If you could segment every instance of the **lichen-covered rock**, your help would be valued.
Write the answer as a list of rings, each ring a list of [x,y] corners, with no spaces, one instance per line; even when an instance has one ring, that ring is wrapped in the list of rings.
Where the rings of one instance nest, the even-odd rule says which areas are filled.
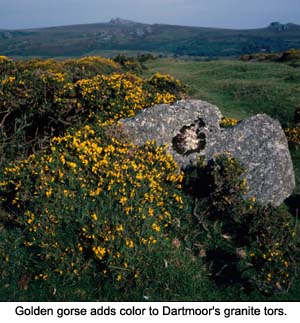
[[[260,202],[272,204],[278,206],[291,194],[295,187],[295,182],[293,166],[286,137],[282,128],[279,122],[264,114],[258,114],[240,122],[234,127],[224,129],[221,133],[221,140],[209,151],[207,151],[206,158],[211,159],[215,153],[229,152],[233,156],[239,159],[246,168],[246,176],[249,186],[248,196],[255,196]]]
[[[155,140],[158,145],[167,145],[167,148],[182,169],[189,165],[195,163],[199,156],[204,156],[208,161],[218,154],[229,153],[240,160],[242,165],[247,169],[245,174],[250,188],[248,194],[264,204],[270,203],[276,206],[282,203],[292,192],[295,186],[294,172],[286,138],[279,122],[264,114],[257,115],[239,122],[236,126],[224,129],[220,127],[221,113],[216,106],[200,100],[181,100],[172,105],[159,105],[143,110],[133,118],[121,120],[124,130],[135,144],[142,145],[149,140]]]
[[[169,151],[180,166],[184,168],[191,163],[195,162],[199,154],[205,154],[208,142],[211,147],[217,142],[220,136],[220,121],[222,117],[220,110],[215,106],[209,103],[198,100],[181,100],[172,105],[163,104],[154,106],[143,110],[133,118],[120,120],[126,132],[135,144],[142,145],[147,141],[155,140],[158,145],[167,145]]]

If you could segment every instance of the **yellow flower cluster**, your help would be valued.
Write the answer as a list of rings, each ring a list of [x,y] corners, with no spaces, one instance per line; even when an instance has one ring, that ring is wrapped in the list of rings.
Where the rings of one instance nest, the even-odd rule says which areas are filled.
[[[178,86],[182,86],[179,80],[176,80],[171,76],[167,74],[162,74],[158,72],[154,74],[154,75],[151,79],[151,83],[155,85],[166,84],[174,84]]]
[[[90,111],[90,116],[94,116],[95,112],[100,112],[105,116],[99,119],[101,123],[105,119],[117,120],[121,118],[134,116],[137,111],[156,104],[165,103],[167,104],[172,103],[176,100],[176,96],[169,92],[156,92],[157,90],[148,86],[148,81],[132,74],[117,74],[115,73],[111,75],[97,75],[96,77],[89,79],[83,79],[78,81],[74,84],[67,84],[65,88],[72,89],[77,93],[77,99],[76,104],[78,108],[82,110],[87,109]]]
[[[237,119],[225,117],[222,117],[220,124],[220,126],[224,128],[229,127],[231,127],[237,125],[238,121]]]
[[[278,287],[285,285],[289,282],[289,264],[288,260],[284,256],[283,251],[279,249],[280,243],[276,242],[273,249],[267,249],[264,253],[260,253],[256,254],[252,252],[249,255],[254,263],[259,263],[261,267],[261,273],[264,278],[266,282],[274,284]]]
[[[119,67],[119,65],[111,59],[98,56],[86,56],[88,57],[83,57],[79,59],[75,60],[73,59],[65,60],[63,63],[64,67],[65,66],[72,64],[75,64],[81,66],[85,66],[89,65],[90,66],[94,66],[98,64],[100,65],[114,67],[112,68],[118,69]]]
[[[159,103],[168,104],[174,102],[176,100],[176,96],[172,94],[168,93],[156,93],[153,101],[151,105],[154,105]]]
[[[27,159],[4,169],[6,179],[0,182],[1,189],[9,191],[13,186],[13,194],[9,193],[9,203],[15,207],[20,223],[27,233],[24,243],[24,247],[38,246],[39,256],[43,261],[51,260],[49,271],[43,273],[43,280],[46,274],[50,277],[53,272],[61,273],[72,272],[77,274],[86,267],[83,259],[88,256],[101,266],[107,275],[122,272],[122,281],[128,276],[137,277],[140,269],[135,266],[135,255],[142,248],[149,248],[168,237],[168,228],[171,223],[172,210],[179,210],[183,208],[184,202],[180,188],[183,177],[172,157],[166,153],[164,147],[156,147],[153,142],[149,142],[143,147],[121,142],[114,138],[104,140],[98,133],[99,129],[88,125],[79,130],[61,137],[52,138],[50,150],[39,157],[32,155]],[[65,236],[67,231],[74,232],[69,243]],[[75,264],[69,269],[71,263]]]
[[[5,56],[1,56],[0,54],[0,64],[9,62],[11,60],[7,57]]]
[[[10,77],[3,78],[1,82],[2,83],[2,87],[3,86],[8,83],[9,84],[13,83],[14,82],[16,78],[13,76],[8,76]]]
[[[296,144],[300,144],[300,126],[295,126],[297,127],[291,127],[284,129],[286,136],[289,142]]]
[[[53,72],[62,72],[64,73],[70,70],[77,70],[81,72],[83,77],[90,71],[93,71],[92,75],[99,73],[104,72],[103,68],[109,72],[114,71],[119,71],[120,67],[117,63],[110,59],[98,56],[89,56],[76,59],[69,59],[60,61],[52,59],[39,59],[37,58],[24,61],[18,61],[17,64],[18,68],[25,69],[32,69]],[[10,60],[4,56],[0,56],[0,62]],[[3,58],[1,61],[1,57]]]

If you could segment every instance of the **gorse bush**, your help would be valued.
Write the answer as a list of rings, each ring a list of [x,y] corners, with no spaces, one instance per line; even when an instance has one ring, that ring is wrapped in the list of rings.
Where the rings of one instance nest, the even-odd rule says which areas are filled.
[[[114,73],[118,73],[122,72],[122,67],[118,64],[116,64],[113,60],[101,57],[95,56],[90,56],[88,57],[83,57],[79,59],[69,59],[64,61],[63,60],[61,64],[63,68],[68,74],[72,76],[73,83],[74,82],[81,79],[85,79],[94,77],[99,74],[103,74],[108,75]]]
[[[131,72],[137,74],[141,74],[143,70],[147,69],[146,68],[138,58],[130,57],[127,56],[122,54],[120,54],[113,58],[113,60],[117,63],[120,64],[125,71]]]
[[[207,261],[212,271],[212,275],[218,284],[239,284],[248,290],[256,289],[269,294],[276,292],[288,290],[295,276],[299,259],[299,230],[296,219],[284,209],[267,206],[260,206],[256,201],[255,197],[246,197],[248,188],[247,181],[243,176],[244,170],[237,160],[228,155],[223,155],[216,158],[212,163],[199,163],[198,167],[190,173],[186,180],[185,186],[189,193],[193,195],[195,200],[193,212],[193,222],[199,235],[193,234],[198,237],[192,243],[196,252],[200,253]],[[201,186],[207,188],[204,190],[196,189]]]
[[[171,214],[178,212],[184,208],[181,187],[182,176],[172,158],[164,153],[164,149],[155,147],[151,142],[142,147],[122,143],[113,138],[104,142],[104,136],[88,125],[80,130],[61,137],[53,138],[49,152],[38,155],[32,155],[28,158],[4,169],[4,175],[1,181],[1,199],[4,210],[11,215],[6,219],[5,227],[14,226],[22,230],[22,237],[19,241],[18,249],[24,249],[23,257],[18,260],[6,253],[4,254],[5,264],[4,274],[8,275],[10,266],[19,266],[19,272],[25,273],[29,280],[55,280],[55,276],[61,276],[74,282],[89,274],[100,284],[101,280],[110,279],[117,287],[129,285],[132,280],[139,281],[148,262],[144,255],[155,252],[156,248],[161,248],[170,238]],[[10,257],[15,262],[11,264]]]
[[[152,54],[148,53],[149,54],[145,54],[139,55],[135,57],[130,57],[123,54],[119,54],[113,58],[114,61],[122,66],[123,70],[133,73],[137,74],[141,74],[143,71],[147,69],[147,68],[144,64],[145,62],[150,60],[154,60],[155,58]]]
[[[251,225],[249,228],[250,241],[249,246],[249,256],[248,260],[255,271],[256,275],[249,278],[259,289],[267,293],[271,293],[275,291],[285,291],[290,288],[298,269],[297,264],[299,261],[299,229],[296,219],[284,209],[277,209],[270,207],[256,206],[250,214],[252,217]]]
[[[284,130],[286,135],[289,142],[293,144],[297,147],[299,146],[300,142],[300,125],[296,125],[298,126],[290,127],[289,127]]]
[[[161,103],[171,103],[178,99],[179,95],[173,91],[164,92],[152,86],[151,82],[153,78],[146,80],[131,74],[113,74],[109,76],[99,75],[92,79],[88,80],[81,80],[75,83],[73,88],[68,88],[77,94],[77,110],[88,117],[97,114],[97,118],[102,122],[110,120],[116,121],[121,118],[134,116],[137,111],[150,106]],[[69,93],[66,95],[69,97]]]
[[[250,61],[254,60],[260,62],[278,62],[282,54],[278,53],[254,53],[252,54],[245,54],[240,57],[240,60],[245,61]]]
[[[300,65],[300,50],[298,49],[290,49],[290,50],[283,52],[281,57],[280,57],[279,61],[288,63],[289,64],[294,67],[299,67]]]
[[[176,80],[172,77],[167,75],[164,75],[159,73],[155,73],[149,80],[149,85],[159,93],[165,93],[163,94],[172,93],[178,97],[184,96],[185,93],[187,89],[180,81]]]
[[[95,56],[90,56],[77,59],[68,59],[61,61],[56,60],[52,59],[37,59],[39,58],[25,60],[13,61],[13,66],[17,72],[18,71],[23,72],[27,70],[32,71],[32,70],[49,71],[57,73],[63,73],[69,75],[69,80],[74,82],[80,79],[91,78],[99,74],[106,74],[119,73],[123,71],[121,66],[112,60],[106,58]]]
[[[51,137],[63,134],[68,127],[75,124],[79,125],[88,122],[113,122],[120,118],[133,116],[137,111],[149,106],[160,103],[170,103],[180,98],[184,87],[176,80],[168,76],[154,76],[149,79],[144,79],[131,74],[124,74],[116,71],[121,70],[121,66],[108,59],[90,57],[60,62],[53,60],[44,61],[40,60],[20,61],[14,62],[2,56],[0,63],[0,121],[1,139],[0,143],[1,155],[13,160],[16,156],[25,156],[34,151],[47,146]],[[158,77],[160,82],[167,80],[170,84],[174,83],[174,87],[167,91],[153,84]],[[103,75],[104,68],[107,74]]]
[[[122,71],[123,67],[110,60],[95,57],[64,61],[46,60],[13,61],[5,57],[1,57],[0,115],[1,119],[1,150],[2,164],[0,197],[1,201],[1,241],[0,248],[2,256],[1,279],[6,289],[32,290],[36,287],[42,290],[52,289],[59,285],[65,287],[93,280],[94,296],[104,285],[116,289],[128,289],[134,286],[148,286],[153,279],[149,274],[153,255],[159,250],[163,259],[168,259],[167,250],[171,252],[172,216],[182,211],[184,197],[180,188],[182,175],[171,157],[166,154],[163,148],[156,148],[152,142],[138,148],[127,142],[116,124],[110,127],[105,127],[123,117],[129,117],[145,107],[161,103],[170,103],[180,98],[184,88],[178,81],[168,76],[159,75],[146,79]],[[174,81],[174,88],[167,91],[158,85],[166,80],[170,84]],[[17,156],[20,161],[13,161]],[[17,299],[10,295],[9,299]]]
[[[225,128],[231,127],[237,125],[238,121],[237,119],[225,117],[222,117],[220,124],[220,127]]]
[[[300,106],[299,104],[296,108],[294,113],[293,124],[290,125],[284,129],[286,136],[289,142],[290,143],[297,149],[299,148],[300,142]]]
[[[289,49],[289,50],[279,53],[260,53],[246,54],[241,56],[239,60],[246,61],[252,61],[252,60],[260,62],[282,62],[287,63],[295,67],[299,66],[300,62],[300,50],[298,49]]]

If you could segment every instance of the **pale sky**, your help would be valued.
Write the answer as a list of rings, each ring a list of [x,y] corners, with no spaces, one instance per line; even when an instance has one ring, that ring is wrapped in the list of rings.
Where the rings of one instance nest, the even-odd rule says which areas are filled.
[[[299,0],[209,0],[0,0],[0,29],[15,29],[91,23],[106,22],[113,18],[118,17],[144,23],[159,23],[194,26],[244,29],[264,27],[274,20],[284,23],[290,22],[300,24],[300,4]]]

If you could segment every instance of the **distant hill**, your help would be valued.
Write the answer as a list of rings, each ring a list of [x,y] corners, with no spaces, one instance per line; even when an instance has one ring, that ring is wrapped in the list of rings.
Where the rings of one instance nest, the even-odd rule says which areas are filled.
[[[45,28],[18,30],[0,30],[0,55],[57,57],[58,56],[80,56],[103,50],[115,51],[122,50],[148,51],[153,52],[180,55],[211,56],[233,56],[261,52],[283,51],[292,48],[300,48],[300,26],[292,23],[284,24],[273,22],[268,27],[256,29],[242,30],[182,26],[159,24],[146,24],[115,18],[109,22]]]

